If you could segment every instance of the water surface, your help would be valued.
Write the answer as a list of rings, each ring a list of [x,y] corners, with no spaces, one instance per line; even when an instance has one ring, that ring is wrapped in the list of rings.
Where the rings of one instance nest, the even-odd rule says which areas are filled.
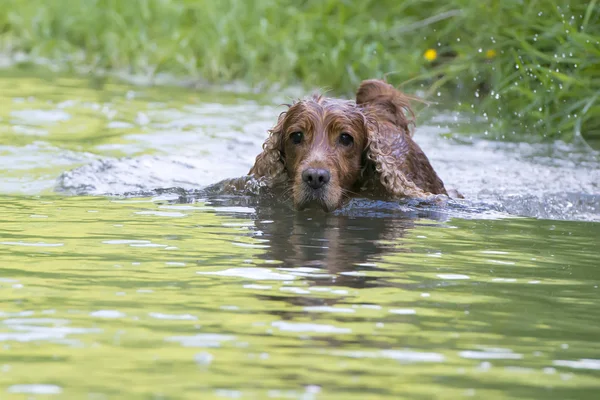
[[[4,72],[0,85],[0,282],[0,388],[1,398],[166,398],[397,399],[464,398],[595,399],[600,382],[600,253],[599,166],[598,155],[574,146],[501,143],[452,135],[458,126],[451,116],[439,116],[415,134],[448,186],[462,190],[469,200],[439,208],[411,203],[355,201],[337,213],[293,212],[287,205],[251,196],[231,196],[202,190],[207,184],[246,173],[286,97],[178,89],[134,87],[108,82],[100,89],[84,79],[54,76],[39,77]]]

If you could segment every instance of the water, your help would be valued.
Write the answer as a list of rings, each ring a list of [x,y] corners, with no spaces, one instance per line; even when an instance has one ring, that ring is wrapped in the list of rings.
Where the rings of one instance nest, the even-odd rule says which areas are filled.
[[[6,72],[0,83],[0,271],[0,393],[2,398],[256,398],[328,399],[401,398],[476,398],[595,399],[600,385],[600,261],[599,160],[596,154],[568,145],[499,144],[481,140],[445,139],[454,126],[438,119],[417,132],[417,137],[447,185],[463,191],[470,199],[440,208],[404,203],[356,201],[332,215],[294,211],[267,198],[228,195],[200,189],[221,179],[245,174],[259,148],[285,97],[133,87],[108,82],[100,91],[83,79],[50,76],[43,78]],[[152,190],[177,186],[183,190]],[[136,192],[126,196],[100,196]]]

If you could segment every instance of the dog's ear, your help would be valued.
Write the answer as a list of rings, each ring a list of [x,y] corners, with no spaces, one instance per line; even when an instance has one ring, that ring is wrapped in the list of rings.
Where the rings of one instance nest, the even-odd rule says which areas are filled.
[[[285,171],[285,163],[283,149],[283,126],[286,115],[286,112],[282,112],[279,117],[277,123],[273,128],[269,130],[269,136],[263,144],[263,150],[256,158],[254,166],[249,170],[249,175],[253,175],[257,178],[267,178],[270,180],[274,181],[281,177]]]
[[[398,198],[406,197],[413,198],[428,198],[432,193],[425,192],[406,176],[402,170],[402,161],[400,158],[403,152],[398,150],[403,147],[401,137],[397,135],[382,134],[381,129],[385,129],[384,124],[377,120],[377,114],[371,114],[367,112],[365,119],[367,134],[367,144],[364,154],[364,160],[363,179],[368,180],[378,181],[384,189],[391,197]]]
[[[410,97],[402,93],[391,85],[379,80],[372,79],[363,81],[359,87],[356,94],[356,103],[361,106],[367,108],[371,107],[376,109],[380,118],[384,118],[397,126],[407,134],[412,136],[412,131],[411,129],[414,125],[414,113],[410,105],[410,101],[419,99]]]

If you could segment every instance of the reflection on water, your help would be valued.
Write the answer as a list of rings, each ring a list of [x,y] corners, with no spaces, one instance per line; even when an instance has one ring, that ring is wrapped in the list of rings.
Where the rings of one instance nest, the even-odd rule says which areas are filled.
[[[32,77],[4,71],[0,77],[0,282],[0,398],[244,398],[257,399],[473,398],[595,399],[600,382],[599,223],[600,215],[600,162],[597,154],[574,146],[495,143],[480,139],[444,138],[455,126],[422,126],[416,137],[449,187],[459,188],[469,199],[440,206],[415,202],[382,202],[355,200],[335,213],[296,212],[271,194],[236,196],[209,184],[247,172],[280,108],[274,106],[290,99],[161,88],[134,88],[109,82],[100,90],[84,80],[67,77]],[[71,196],[107,194],[113,197]],[[513,215],[554,219],[517,218]]]
[[[165,194],[153,198],[33,197],[1,197],[0,206],[5,212],[0,223],[0,290],[5,301],[0,314],[0,339],[2,343],[0,385],[9,393],[45,393],[74,398],[197,398],[201,392],[208,398],[436,398],[595,398],[600,360],[598,295],[600,255],[596,250],[599,224],[521,219],[458,219],[417,209],[390,209],[381,213],[294,213],[284,206],[273,206],[250,198],[185,196]]]

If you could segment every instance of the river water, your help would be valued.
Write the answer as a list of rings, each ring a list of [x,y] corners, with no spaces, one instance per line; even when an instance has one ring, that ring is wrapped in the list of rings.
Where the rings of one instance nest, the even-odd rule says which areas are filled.
[[[0,398],[174,399],[178,398],[387,399],[474,398],[595,399],[600,385],[600,156],[584,147],[564,144],[503,143],[457,134],[465,122],[451,114],[437,116],[418,128],[415,137],[448,187],[457,188],[468,198],[442,207],[358,200],[334,214],[293,212],[284,204],[248,196],[234,197],[201,189],[222,179],[245,175],[288,95],[130,86],[109,81],[102,84],[81,78],[2,71],[0,75],[0,340]]]

